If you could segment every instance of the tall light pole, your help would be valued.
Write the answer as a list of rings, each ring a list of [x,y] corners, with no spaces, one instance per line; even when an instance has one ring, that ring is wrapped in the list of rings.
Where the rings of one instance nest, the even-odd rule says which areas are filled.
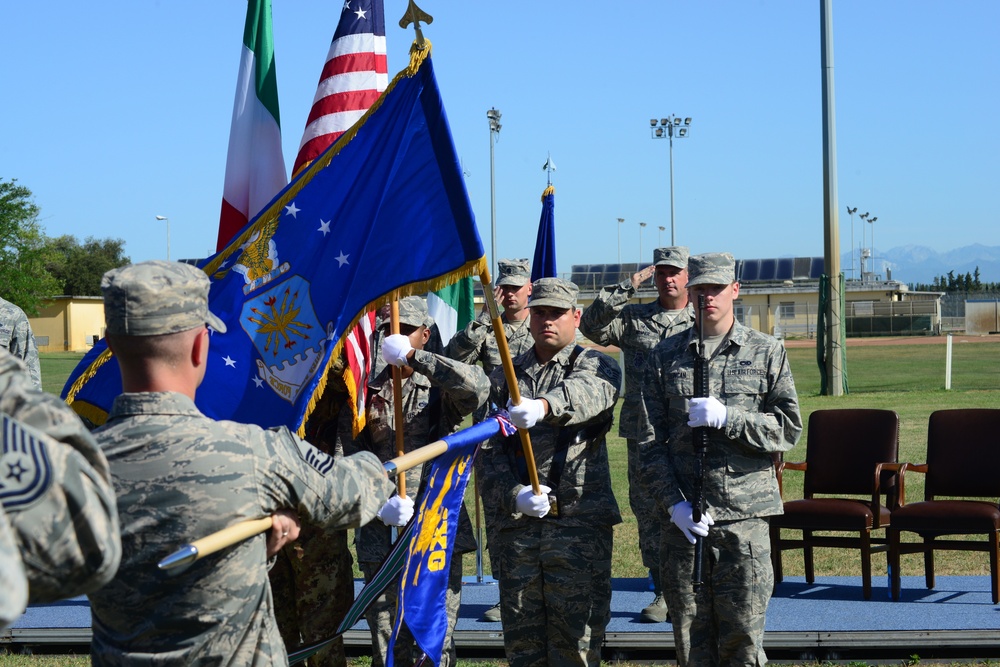
[[[165,221],[166,225],[167,239],[167,253],[166,257],[167,261],[170,261],[170,231],[169,218],[165,216],[157,215],[156,214],[155,219],[159,221]]]
[[[857,278],[854,270],[854,235],[853,216],[857,211],[857,207],[852,208],[849,206],[847,206],[847,211],[851,218],[851,274],[852,278]]]
[[[640,270],[643,265],[642,242],[642,238],[643,230],[648,224],[644,222],[639,222],[640,231],[639,234],[639,261],[637,269],[638,267]]]
[[[862,226],[862,237],[860,255],[860,259],[862,279],[864,279],[865,271],[865,261],[866,256],[870,256],[870,252],[865,253],[865,233],[864,222],[866,222],[870,214],[866,211],[865,213],[859,215],[859,218],[863,221]]]
[[[877,219],[876,215],[868,218],[868,222],[871,226],[871,252],[872,268],[873,278],[877,273],[877,267],[875,259],[874,227],[874,224]]]
[[[671,246],[675,245],[674,191],[673,164],[672,150],[673,144],[673,139],[675,135],[679,138],[687,138],[692,118],[688,117],[682,118],[671,115],[669,117],[661,118],[658,122],[655,118],[650,120],[651,137],[655,139],[667,138],[669,142],[669,167],[670,189],[670,200]]]
[[[494,275],[496,275],[497,268],[496,247],[496,215],[494,149],[495,141],[502,126],[500,122],[501,112],[493,107],[486,114],[489,122],[490,138],[490,160],[491,182],[491,261],[493,265]]]

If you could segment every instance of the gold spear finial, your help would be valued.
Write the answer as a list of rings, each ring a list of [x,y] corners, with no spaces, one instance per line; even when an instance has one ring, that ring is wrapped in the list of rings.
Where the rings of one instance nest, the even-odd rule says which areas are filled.
[[[421,30],[420,21],[428,25],[433,22],[433,17],[419,8],[413,0],[409,0],[404,16],[400,19],[399,24],[401,28],[406,29],[412,23],[414,26],[416,34],[415,44],[417,49],[423,50],[427,46]]]

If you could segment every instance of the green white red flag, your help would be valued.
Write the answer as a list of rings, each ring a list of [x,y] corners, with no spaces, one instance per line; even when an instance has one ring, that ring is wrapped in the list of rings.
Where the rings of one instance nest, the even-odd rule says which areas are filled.
[[[230,134],[217,246],[220,251],[288,182],[282,151],[270,0],[249,0],[245,24],[242,49]]]

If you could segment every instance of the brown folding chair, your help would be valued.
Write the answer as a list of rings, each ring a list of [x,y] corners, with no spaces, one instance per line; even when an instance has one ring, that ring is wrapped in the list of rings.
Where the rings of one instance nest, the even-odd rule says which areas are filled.
[[[782,582],[782,550],[803,549],[806,581],[813,584],[815,580],[813,549],[819,547],[857,549],[860,553],[864,600],[871,599],[871,553],[887,551],[887,539],[872,537],[872,532],[889,524],[890,510],[896,503],[899,420],[896,412],[889,410],[865,409],[831,409],[814,411],[809,417],[806,456],[806,462],[783,462],[775,464],[780,488],[784,470],[804,471],[803,499],[784,502],[784,514],[770,517],[771,554],[776,584]],[[781,529],[801,531],[802,539],[782,538]],[[853,533],[858,535],[817,535],[818,532]]]
[[[904,553],[923,553],[926,587],[931,590],[935,587],[934,550],[984,551],[989,553],[993,604],[1000,604],[1000,506],[1000,409],[954,409],[937,411],[931,414],[928,427],[927,459],[925,464],[906,464],[905,472],[920,472],[926,474],[924,501],[906,504],[903,491],[904,473],[900,480],[900,506],[893,511],[889,537],[890,576],[893,600],[900,599],[900,555]],[[985,536],[985,540],[939,540],[944,535]],[[922,539],[918,542],[901,542],[902,531],[917,533]],[[973,498],[992,498],[985,501]],[[950,499],[937,499],[943,495]]]

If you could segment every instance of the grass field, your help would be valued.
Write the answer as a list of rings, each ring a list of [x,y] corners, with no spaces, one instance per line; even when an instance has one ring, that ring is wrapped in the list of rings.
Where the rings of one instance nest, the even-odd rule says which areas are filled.
[[[900,460],[916,462],[924,461],[927,419],[937,409],[1000,406],[1000,339],[954,345],[952,365],[952,390],[944,391],[945,343],[912,338],[895,341],[861,341],[849,340],[847,370],[850,393],[842,397],[819,396],[820,379],[814,348],[789,342],[788,355],[797,386],[804,423],[813,410],[844,408],[881,408],[894,410],[901,416]],[[639,554],[636,521],[629,508],[625,442],[614,434],[607,439],[615,489],[624,522],[615,528],[614,577],[646,577]],[[986,553],[960,552],[941,552],[935,559],[938,574],[988,574],[989,567]],[[821,549],[816,550],[816,576],[857,576],[861,570],[857,554],[843,550]],[[43,389],[58,395],[67,377],[82,356],[74,353],[41,354]],[[89,659],[82,656],[0,656],[0,667],[55,667],[89,665]],[[802,493],[801,474],[790,472],[785,475],[785,499],[800,498]],[[802,575],[801,552],[786,552],[784,563],[786,576]],[[907,477],[907,497],[912,500],[923,498],[922,475]],[[918,555],[904,556],[901,568],[904,574],[920,574],[923,565]],[[805,432],[797,446],[784,457],[789,461],[805,460]],[[873,572],[885,571],[885,555],[874,555]],[[466,574],[475,574],[475,559],[465,558]],[[504,665],[504,661],[476,661],[477,666]],[[352,667],[368,667],[370,660],[351,660]],[[488,558],[484,558],[484,566],[489,573]],[[925,662],[925,666],[948,664]],[[467,497],[471,509],[472,492]],[[853,661],[855,667],[867,664]],[[634,663],[617,663],[623,667]]]

